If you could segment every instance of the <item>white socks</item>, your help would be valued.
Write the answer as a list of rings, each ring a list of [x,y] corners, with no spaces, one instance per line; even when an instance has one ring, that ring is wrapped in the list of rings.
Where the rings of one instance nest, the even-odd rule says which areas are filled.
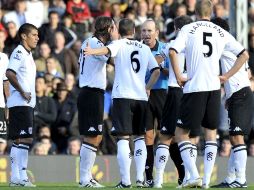
[[[117,157],[118,163],[120,170],[121,182],[125,185],[129,185],[131,184],[130,175],[131,157],[131,154],[129,144],[129,140],[125,139],[122,139],[117,142]]]
[[[13,142],[10,154],[11,168],[11,182],[15,183],[19,183],[20,178],[19,169],[18,156],[19,158],[18,154],[19,148],[18,150],[18,145],[14,143]]]
[[[92,145],[87,143],[83,143],[81,147],[80,154],[80,183],[83,184],[87,184],[91,179],[92,173],[91,175],[92,168],[94,164],[96,156],[97,149],[96,147]]]
[[[28,180],[27,172],[26,169],[27,171],[28,161],[28,157],[29,145],[24,143],[20,143],[18,147],[18,154],[17,152],[18,157],[19,169],[20,179],[21,181],[26,180]]]
[[[181,141],[183,142],[178,143],[179,148],[184,165],[186,168],[190,173],[190,179],[196,179],[200,177],[198,172],[194,158],[191,154],[192,144],[191,145],[190,141]]]
[[[234,162],[235,158],[234,157],[234,153],[233,149],[231,149],[230,156],[228,161],[227,172],[227,176],[224,181],[228,183],[228,184],[232,183],[235,179],[235,166]]]
[[[240,144],[233,147],[234,155],[234,160],[236,175],[236,181],[242,184],[246,182],[246,170],[247,154],[246,145],[244,144]]]
[[[156,150],[155,165],[156,169],[155,180],[155,184],[163,185],[163,176],[165,168],[166,165],[168,160],[169,154],[169,146],[164,144],[159,144]]]
[[[216,157],[217,153],[217,145],[216,141],[206,141],[205,147],[204,162],[204,171],[203,184],[208,185],[210,184],[210,180],[212,173]]]
[[[139,137],[135,139],[134,140],[135,145],[134,154],[134,158],[136,166],[136,181],[140,181],[143,182],[144,180],[144,174],[146,162],[147,156],[147,151],[145,142],[144,137]]]

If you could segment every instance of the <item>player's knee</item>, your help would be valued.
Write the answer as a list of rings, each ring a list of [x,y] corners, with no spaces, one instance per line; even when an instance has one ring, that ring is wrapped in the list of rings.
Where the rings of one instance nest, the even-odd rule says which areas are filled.
[[[235,136],[230,136],[230,140],[232,145],[235,146],[241,144],[245,144],[244,140],[244,136],[242,135],[233,135]]]
[[[19,143],[32,144],[33,140],[33,138],[21,138],[20,140],[19,138]]]
[[[97,145],[98,147],[102,139],[102,137],[100,134],[101,137],[100,137],[96,135],[97,136],[91,136],[87,137],[89,136],[84,137],[83,141],[84,143],[88,143],[92,145],[97,147]]]
[[[153,145],[154,143],[154,134],[153,130],[150,130],[146,132],[145,137],[146,145]]]
[[[168,135],[161,134],[160,138],[159,139],[160,143],[163,144],[170,145],[170,144],[172,140],[172,136]]]
[[[205,140],[208,141],[216,141],[217,131],[216,129],[209,129],[205,128]]]

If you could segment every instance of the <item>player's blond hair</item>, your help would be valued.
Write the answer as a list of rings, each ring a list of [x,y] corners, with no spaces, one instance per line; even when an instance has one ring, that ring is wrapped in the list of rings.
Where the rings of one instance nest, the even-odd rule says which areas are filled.
[[[200,0],[196,3],[195,10],[195,11],[198,16],[202,18],[203,17],[211,17],[211,15],[213,11],[213,5],[211,1],[209,0]]]

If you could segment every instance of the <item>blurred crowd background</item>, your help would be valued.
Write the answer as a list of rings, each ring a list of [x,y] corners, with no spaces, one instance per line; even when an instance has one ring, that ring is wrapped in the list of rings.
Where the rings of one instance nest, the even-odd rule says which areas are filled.
[[[26,22],[32,23],[39,28],[39,44],[33,53],[37,69],[36,89],[37,99],[34,115],[35,123],[34,130],[35,136],[34,144],[30,152],[32,155],[49,155],[56,154],[79,155],[81,143],[78,130],[77,114],[78,78],[79,68],[78,59],[82,42],[93,34],[93,25],[95,18],[102,15],[111,17],[117,22],[122,18],[128,18],[134,20],[136,27],[136,39],[140,40],[140,25],[148,18],[152,18],[160,25],[160,31],[159,40],[168,42],[175,37],[173,19],[178,16],[185,15],[189,15],[195,21],[196,19],[194,10],[195,8],[196,0],[28,0],[0,0],[0,51],[10,55],[13,50],[19,43],[17,36],[17,32],[20,26]],[[114,69],[112,65],[107,65],[107,88],[105,94],[104,125],[104,137],[99,149],[98,154],[116,154],[116,143],[114,138],[109,134],[112,126],[110,110],[111,108],[111,93],[114,77]],[[224,93],[222,93],[221,118],[221,122],[218,133],[219,151],[219,156],[229,156],[231,147],[228,135],[228,125],[227,112],[224,107],[225,99]],[[254,0],[242,0],[248,2],[248,16],[249,30],[248,37],[250,58],[249,62],[250,72],[250,80],[254,92],[254,79],[251,74],[254,73]],[[229,18],[230,8],[230,0],[212,0],[214,7],[213,17]],[[254,130],[246,138],[249,156],[254,156]],[[0,139],[0,155],[9,154],[9,149],[8,142],[4,139]],[[201,136],[199,147],[199,154],[202,154],[203,141]],[[254,129],[254,121],[251,128]]]

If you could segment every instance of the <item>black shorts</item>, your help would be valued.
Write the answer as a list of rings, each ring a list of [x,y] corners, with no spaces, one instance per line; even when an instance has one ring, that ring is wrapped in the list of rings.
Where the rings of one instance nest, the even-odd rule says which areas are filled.
[[[91,136],[95,136],[100,135],[102,134],[103,126],[104,101],[104,90],[97,88],[95,88],[83,87],[80,91],[78,98],[77,104],[78,110],[78,117],[79,129],[80,135]]]
[[[234,93],[233,94],[228,100],[228,115],[230,124],[229,133],[229,134],[233,136],[236,135],[248,135],[250,131],[251,127],[252,114],[253,110],[253,95],[251,90],[250,87],[246,87]]]
[[[4,108],[0,108],[0,138],[7,139],[7,131],[8,133],[7,125],[5,117],[5,110]]]
[[[34,115],[34,111],[32,107],[26,106],[17,106],[9,108],[9,138],[13,140],[15,140],[21,138],[32,138],[33,136]]]
[[[114,98],[113,100],[112,115],[112,127],[111,131],[112,135],[141,135],[145,134],[145,123],[146,119],[147,101],[136,100],[119,98]]]
[[[182,88],[178,87],[169,87],[168,90],[168,92],[165,104],[163,108],[162,119],[160,133],[163,134],[167,135],[174,136],[176,127],[177,119],[179,119],[179,117],[180,105],[183,94],[183,92]]]
[[[211,129],[217,129],[219,125],[220,115],[221,94],[221,90],[214,90],[216,91],[197,92],[184,94],[181,103],[180,114],[180,118],[177,122],[177,126],[186,129],[195,131],[196,129],[194,128],[200,128],[201,124],[204,128]]]
[[[162,117],[163,107],[165,103],[167,95],[167,90],[165,89],[158,89],[154,90],[151,90],[148,102],[147,114],[146,117],[146,131],[154,129],[154,122],[155,118],[157,119],[158,123],[158,129],[160,129],[160,125]]]

